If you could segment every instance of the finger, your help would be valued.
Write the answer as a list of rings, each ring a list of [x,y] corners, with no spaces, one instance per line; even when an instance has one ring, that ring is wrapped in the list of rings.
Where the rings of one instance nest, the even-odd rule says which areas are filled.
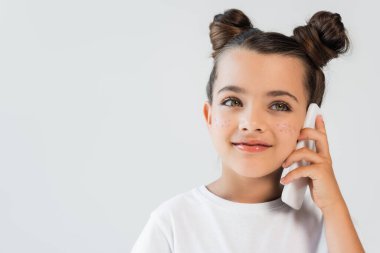
[[[295,150],[295,151],[291,153],[291,155],[287,157],[287,158],[283,164],[283,168],[287,167],[294,163],[299,161],[304,160],[313,164],[315,163],[319,163],[323,162],[323,158],[317,153],[313,151],[306,147],[303,147],[303,148]]]
[[[319,129],[307,128],[301,129],[301,133],[297,140],[315,140],[316,152],[324,156],[325,157],[330,157],[329,148],[327,139],[327,135]],[[321,123],[320,121],[319,124]]]
[[[321,132],[325,134],[326,134],[325,124],[324,123],[323,116],[320,114],[318,114],[316,120],[315,125],[315,129],[316,129]]]
[[[280,180],[280,183],[283,184],[287,184],[299,178],[306,177],[308,177],[313,180],[317,180],[318,178],[318,174],[317,170],[320,168],[316,165],[310,165],[308,166],[302,166],[295,169],[291,171],[284,177]]]
[[[320,114],[319,114],[316,120],[315,127],[315,129],[323,134],[322,136],[323,136],[322,142],[316,142],[316,148],[322,150],[323,154],[327,157],[330,157],[329,149],[328,140],[326,132],[325,124],[323,118],[324,117]]]

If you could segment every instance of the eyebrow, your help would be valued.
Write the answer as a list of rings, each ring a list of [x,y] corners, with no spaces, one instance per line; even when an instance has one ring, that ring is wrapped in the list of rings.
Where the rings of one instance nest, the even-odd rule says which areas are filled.
[[[266,95],[271,97],[282,96],[288,96],[290,97],[298,103],[299,103],[298,99],[292,94],[286,91],[282,90],[273,90],[268,92],[267,91]],[[232,85],[229,85],[224,87],[217,92],[217,94],[220,94],[221,92],[230,91],[237,93],[247,94],[245,93],[247,93],[246,89],[245,89],[241,87]]]

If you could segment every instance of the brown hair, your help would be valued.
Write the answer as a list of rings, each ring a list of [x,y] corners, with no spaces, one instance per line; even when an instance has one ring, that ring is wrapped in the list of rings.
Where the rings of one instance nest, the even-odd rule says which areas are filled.
[[[293,35],[289,37],[280,33],[274,32],[264,32],[253,26],[249,18],[241,11],[237,9],[228,9],[222,14],[218,14],[214,16],[214,20],[209,24],[210,34],[213,51],[211,55],[214,60],[214,64],[206,89],[208,101],[211,105],[213,100],[213,89],[214,83],[217,77],[217,71],[218,61],[223,53],[229,49],[239,47],[253,50],[260,53],[269,54],[277,54],[293,56],[301,59],[305,67],[305,87],[308,94],[307,105],[311,103],[317,103],[320,107],[322,102],[325,89],[325,77],[322,69],[331,58],[336,58],[340,54],[348,51],[350,42],[344,26],[338,13],[333,13],[326,11],[320,11],[314,14],[307,23],[307,25],[294,28]]]

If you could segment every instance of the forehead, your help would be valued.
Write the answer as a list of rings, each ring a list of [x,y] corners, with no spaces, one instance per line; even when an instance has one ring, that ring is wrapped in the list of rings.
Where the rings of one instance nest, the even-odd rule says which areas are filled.
[[[242,48],[234,48],[225,52],[219,60],[218,65],[216,85],[214,90],[218,90],[223,87],[229,85],[235,85],[244,87],[250,94],[259,94],[267,92],[269,90],[285,90],[297,96],[301,100],[306,100],[306,91],[304,85],[304,67],[302,61],[296,57],[280,55],[281,54],[264,54]]]

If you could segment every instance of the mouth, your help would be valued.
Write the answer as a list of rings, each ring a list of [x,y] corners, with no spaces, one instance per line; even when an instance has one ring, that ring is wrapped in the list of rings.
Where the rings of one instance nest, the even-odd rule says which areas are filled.
[[[254,146],[258,146],[271,147],[271,145],[263,144],[253,144],[247,143],[241,142],[243,143],[231,143],[234,145],[239,145]]]
[[[235,147],[239,150],[244,152],[255,153],[262,152],[266,150],[271,147],[272,147],[271,145],[259,144],[255,144],[237,143],[232,143],[234,147]]]
[[[273,146],[269,144],[268,143],[262,140],[255,140],[251,139],[253,140],[243,140],[236,142],[230,142],[234,145],[238,145],[255,146],[262,146],[269,147]]]

